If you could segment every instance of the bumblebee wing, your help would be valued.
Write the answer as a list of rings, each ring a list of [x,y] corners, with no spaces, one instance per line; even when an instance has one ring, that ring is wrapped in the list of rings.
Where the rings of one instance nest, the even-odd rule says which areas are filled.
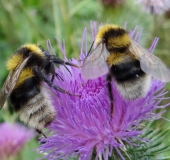
[[[168,67],[156,56],[148,51],[142,47],[137,43],[135,41],[131,40],[132,43],[131,44],[129,47],[130,52],[140,61],[140,66],[143,71],[148,74],[163,82],[167,82],[170,81],[170,71]]]
[[[108,66],[106,61],[109,55],[109,53],[107,49],[106,48],[105,43],[100,43],[94,51],[86,58],[82,67],[82,74],[85,79],[94,79],[106,74],[107,73],[109,72]]]
[[[9,96],[14,88],[18,80],[21,73],[27,62],[29,58],[29,57],[27,58],[19,65],[15,68],[15,70],[10,72],[3,86],[1,91],[0,92],[0,110],[3,107],[6,100]]]

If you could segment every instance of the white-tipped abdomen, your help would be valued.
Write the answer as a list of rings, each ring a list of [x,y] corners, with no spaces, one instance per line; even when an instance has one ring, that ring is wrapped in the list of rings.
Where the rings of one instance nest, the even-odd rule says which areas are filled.
[[[22,109],[18,112],[21,120],[22,121],[27,124],[31,127],[35,128],[36,129],[42,130],[45,126],[51,123],[55,117],[56,113],[54,106],[51,101],[47,88],[43,85],[41,85],[40,89],[40,93],[36,95],[27,102],[22,108]]]

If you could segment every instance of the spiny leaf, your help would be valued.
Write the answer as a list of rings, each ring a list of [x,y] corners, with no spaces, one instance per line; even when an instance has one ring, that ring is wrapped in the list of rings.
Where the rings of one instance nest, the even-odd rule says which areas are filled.
[[[170,133],[170,131],[169,129],[165,130],[157,129],[147,129],[146,132],[144,132],[140,138],[147,140],[147,142],[135,141],[137,140],[133,141],[137,144],[136,146],[127,144],[125,145],[126,151],[123,151],[123,149],[119,148],[124,158],[128,160],[148,160],[146,159],[153,160],[162,160],[167,158],[165,157],[161,157],[160,153],[162,153],[170,150],[170,145],[165,143],[164,139],[168,139],[167,138]],[[112,157],[109,158],[109,160],[121,160],[120,156],[114,149]],[[93,160],[95,157],[95,152],[93,155]]]

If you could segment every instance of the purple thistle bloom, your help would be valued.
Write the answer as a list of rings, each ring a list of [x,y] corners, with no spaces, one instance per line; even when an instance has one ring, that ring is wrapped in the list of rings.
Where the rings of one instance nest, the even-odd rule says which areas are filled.
[[[32,138],[35,136],[34,132],[31,130],[20,124],[0,123],[0,158],[1,160],[6,159],[12,157],[16,155],[20,152],[22,148],[25,144],[27,142]]]
[[[149,12],[153,14],[159,14],[163,13],[168,10],[170,9],[170,1],[168,0],[138,0],[137,3],[140,3],[144,5],[144,9]]]
[[[164,88],[165,84],[157,80],[153,79],[151,88],[146,97],[133,101],[124,99],[118,91],[114,82],[112,82],[114,97],[114,114],[112,120],[110,118],[110,101],[106,84],[106,75],[96,79],[87,81],[82,78],[81,69],[69,67],[71,74],[62,66],[58,72],[63,76],[64,81],[56,80],[55,83],[59,86],[75,94],[82,95],[80,96],[72,96],[58,92],[57,91],[57,96],[53,97],[53,101],[56,107],[57,113],[58,113],[55,119],[49,127],[49,130],[53,132],[53,134],[47,138],[43,138],[41,142],[46,142],[38,148],[42,152],[46,154],[46,158],[50,160],[64,158],[62,159],[67,159],[70,157],[79,155],[79,159],[84,160],[90,160],[95,151],[95,159],[101,159],[108,160],[108,158],[112,156],[114,150],[118,153],[122,159],[125,159],[121,153],[125,147],[124,143],[127,143],[131,145],[136,145],[134,140],[147,141],[139,137],[145,130],[141,128],[143,122],[149,122],[161,118],[161,116],[165,111],[158,113],[153,112],[160,108],[165,108],[165,106],[159,106],[159,103],[163,100],[166,93]],[[81,49],[81,59],[85,58],[83,51],[82,51],[85,45],[86,55],[88,51],[87,38],[87,30],[85,27]],[[92,34],[92,39],[94,40],[97,30],[97,24],[93,21],[91,26]],[[155,39],[150,49],[152,53],[154,49],[158,39]],[[139,42],[142,31],[136,34],[138,35],[134,39]],[[136,28],[130,32],[131,37],[134,37]],[[66,55],[65,50],[59,42],[64,55]],[[71,61],[78,64],[79,60],[73,59]]]

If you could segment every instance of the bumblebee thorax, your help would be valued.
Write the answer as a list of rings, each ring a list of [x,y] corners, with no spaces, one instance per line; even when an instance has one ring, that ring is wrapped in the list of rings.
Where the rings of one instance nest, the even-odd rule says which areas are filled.
[[[110,37],[105,39],[106,46],[108,50],[111,50],[119,48],[127,48],[130,44],[131,43],[129,35],[126,33],[126,34],[116,37]]]
[[[104,42],[106,45],[107,50],[110,52],[120,52],[122,53],[126,51],[129,46],[131,42],[131,39],[129,35],[125,30],[125,29],[116,25],[105,25],[100,28],[98,33],[96,37],[95,44],[97,44],[97,45]]]
[[[45,55],[43,50],[40,46],[32,44],[27,44],[22,46],[8,59],[8,60],[6,64],[8,70],[14,70],[17,66],[23,62],[23,60],[29,56],[30,56],[30,60],[29,58],[28,63],[33,63],[38,64],[39,60],[41,62],[39,63],[41,66],[42,61],[45,59]]]

